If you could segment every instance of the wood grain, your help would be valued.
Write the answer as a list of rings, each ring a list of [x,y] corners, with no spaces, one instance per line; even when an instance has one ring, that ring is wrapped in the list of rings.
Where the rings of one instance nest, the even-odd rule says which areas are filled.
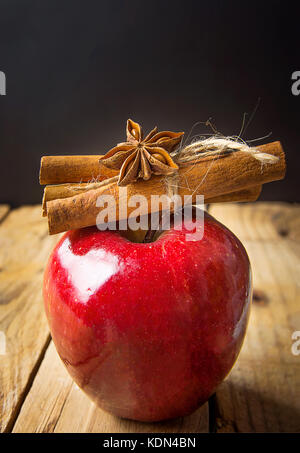
[[[254,294],[251,316],[246,339],[237,363],[227,379],[219,388],[216,394],[217,416],[217,432],[289,432],[300,431],[300,356],[293,355],[291,349],[293,332],[300,329],[300,290],[299,286],[300,254],[299,238],[300,234],[300,207],[281,203],[256,203],[247,205],[215,205],[210,207],[210,213],[232,230],[243,243],[249,255],[253,270]]]
[[[41,284],[45,262],[50,250],[58,239],[49,237],[45,220],[41,218],[41,206],[35,207],[24,207],[10,212],[0,226],[0,330],[6,338],[6,353],[0,356],[0,431],[8,431],[13,423],[28,387],[31,381],[46,344],[49,340],[49,332],[43,310],[41,291]],[[2,210],[3,215],[7,214],[7,209]]]

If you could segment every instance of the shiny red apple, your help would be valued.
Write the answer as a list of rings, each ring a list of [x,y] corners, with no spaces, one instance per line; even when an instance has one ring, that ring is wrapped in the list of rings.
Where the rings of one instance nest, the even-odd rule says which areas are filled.
[[[101,408],[121,417],[144,421],[156,421],[190,414],[208,399],[231,369],[239,353],[247,325],[251,295],[250,268],[248,257],[240,241],[226,228],[209,215],[205,214],[203,239],[193,241],[187,239],[191,225],[179,231],[172,227],[150,243],[133,243],[116,231],[100,231],[95,227],[71,231],[65,234],[51,254],[44,276],[44,303],[53,339],[60,356],[74,380]]]

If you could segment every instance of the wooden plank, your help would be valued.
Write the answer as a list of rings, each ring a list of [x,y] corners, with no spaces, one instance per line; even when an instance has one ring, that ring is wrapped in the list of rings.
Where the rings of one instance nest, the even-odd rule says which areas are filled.
[[[236,364],[229,376],[216,392],[217,432],[231,431],[238,432],[289,432],[300,431],[300,356],[292,353],[292,333],[300,328],[300,304],[299,274],[300,268],[300,206],[281,203],[256,203],[247,205],[219,205],[211,206],[210,213],[232,230],[242,241],[249,255],[252,266],[254,286],[254,297],[248,330],[242,351]]]
[[[49,332],[43,310],[41,291],[42,277],[46,259],[58,237],[49,237],[47,231],[47,222],[41,216],[41,206],[28,206],[11,211],[0,225],[0,330],[5,341],[6,345],[4,353],[0,355],[0,432],[9,431],[14,422],[25,395],[35,373],[35,369],[43,352],[45,346],[49,340]],[[5,215],[8,210],[4,209]]]
[[[53,432],[58,420],[66,399],[72,388],[72,381],[65,368],[62,364],[55,349],[53,342],[51,341],[46,353],[43,361],[34,380],[33,384],[23,404],[19,415],[13,428],[13,432]]]
[[[96,407],[73,381],[69,376],[56,351],[53,342],[51,342],[41,366],[23,405],[13,430],[14,433],[48,432],[89,433],[114,433],[119,432],[124,433],[155,432],[159,433],[186,432],[208,432],[208,404],[204,405],[191,416],[161,423],[141,423],[122,419],[113,416]]]

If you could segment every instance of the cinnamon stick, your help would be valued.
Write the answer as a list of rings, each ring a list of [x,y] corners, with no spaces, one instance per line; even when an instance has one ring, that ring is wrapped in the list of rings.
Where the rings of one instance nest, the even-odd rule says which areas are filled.
[[[257,200],[262,190],[262,185],[260,185],[256,186],[250,187],[246,189],[233,192],[227,194],[223,194],[215,197],[205,199],[205,203],[211,203],[234,202],[252,202]]]
[[[118,174],[118,172],[107,168],[103,166],[100,166],[99,161],[104,157],[101,155],[88,155],[84,156],[43,156],[41,160],[40,173],[40,184],[44,185],[49,184],[54,184],[86,182],[93,180],[101,181],[105,179]]]
[[[47,185],[44,189],[44,193],[42,202],[42,206],[43,216],[47,216],[47,202],[58,199],[66,198],[78,195],[80,193],[85,192],[90,189],[97,185],[97,181],[96,183],[70,183],[54,185]],[[116,176],[115,180],[119,179]]]
[[[42,205],[42,211],[43,217],[47,217],[47,202],[58,199],[68,198],[79,194],[87,190],[90,184],[84,183],[66,183],[68,184],[51,185],[47,185],[44,190]],[[209,198],[204,201],[207,203],[234,202],[247,202],[256,201],[261,193],[262,187],[261,185],[242,190],[226,194],[221,195],[214,198]]]
[[[179,177],[178,194],[182,197],[186,195],[191,195],[191,202],[195,202],[197,194],[204,195],[206,201],[213,199],[218,200],[221,196],[259,186],[267,182],[282,179],[285,173],[285,157],[280,142],[275,142],[257,147],[261,152],[271,154],[278,157],[278,161],[271,164],[263,164],[250,154],[239,151],[215,160],[208,157],[198,162],[179,169]],[[95,225],[97,216],[102,208],[97,207],[97,199],[104,195],[112,195],[116,201],[116,209],[107,210],[110,220],[120,220],[129,216],[137,208],[126,205],[132,195],[144,195],[148,203],[141,215],[149,213],[151,209],[150,201],[152,195],[160,196],[166,194],[166,189],[159,176],[154,176],[148,181],[141,180],[127,186],[125,191],[114,182],[94,190],[90,190],[75,196],[54,200],[47,202],[48,221],[50,234],[55,234],[72,229]]]

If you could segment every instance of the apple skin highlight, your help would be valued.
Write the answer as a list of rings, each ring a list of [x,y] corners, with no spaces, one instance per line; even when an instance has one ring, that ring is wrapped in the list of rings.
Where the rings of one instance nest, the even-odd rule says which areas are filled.
[[[54,343],[61,358],[75,382],[101,408],[117,416],[142,421],[158,421],[187,415],[193,412],[210,397],[231,369],[239,353],[246,331],[251,301],[251,269],[246,251],[234,234],[212,217],[205,213],[203,239],[198,241],[186,241],[187,234],[191,234],[190,228],[179,231],[172,228],[162,233],[154,243],[132,243],[117,231],[100,231],[95,227],[69,231],[60,240],[51,254],[45,271],[43,291],[45,309]]]

